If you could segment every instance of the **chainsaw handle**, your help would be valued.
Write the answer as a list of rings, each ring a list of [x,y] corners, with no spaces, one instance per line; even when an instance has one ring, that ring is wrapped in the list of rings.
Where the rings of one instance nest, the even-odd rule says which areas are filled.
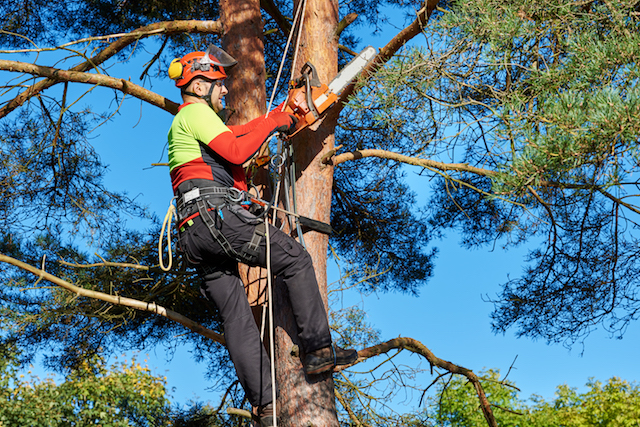
[[[314,119],[314,121],[318,119],[319,117],[319,113],[314,103],[312,91],[312,84],[311,79],[306,79],[305,84],[306,84],[305,89],[306,87],[305,93],[307,106],[308,106],[310,111],[313,115]]]
[[[311,86],[316,87],[321,87],[321,85],[316,68],[312,63],[306,62],[302,67],[300,71],[301,77],[297,80],[299,85],[301,85],[301,81],[304,79],[305,82],[310,83]]]
[[[330,107],[338,97],[332,93],[328,93],[328,86],[320,82],[316,68],[309,61],[302,66],[300,71],[301,76],[291,83],[291,89],[288,94],[284,110],[296,116],[298,120],[295,127],[296,131],[288,136],[290,138],[301,130],[317,121],[326,109]]]

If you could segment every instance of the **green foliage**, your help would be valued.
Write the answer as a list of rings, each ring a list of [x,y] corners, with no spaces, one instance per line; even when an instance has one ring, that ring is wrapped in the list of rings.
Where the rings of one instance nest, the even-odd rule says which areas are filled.
[[[226,354],[219,345],[199,335],[183,335],[184,327],[155,314],[121,306],[108,304],[92,298],[79,297],[57,286],[39,286],[37,277],[19,270],[5,267],[3,272],[8,280],[0,289],[0,326],[3,331],[3,343],[20,346],[22,359],[29,360],[40,349],[47,349],[44,355],[45,364],[55,370],[64,372],[80,364],[89,355],[145,348],[167,341],[169,349],[189,343],[193,346],[196,357],[210,359],[211,374],[227,373],[231,367]],[[0,251],[5,254],[9,248],[13,255],[33,265],[41,265],[42,260],[55,260],[44,264],[48,272],[86,289],[99,291],[111,295],[122,295],[144,301],[153,302],[180,313],[186,313],[193,320],[214,330],[220,329],[216,308],[199,295],[199,281],[193,272],[176,267],[170,274],[161,271],[157,265],[157,231],[149,234],[132,232],[121,238],[115,236],[100,258],[87,256],[72,246],[63,244],[52,236],[39,236],[35,243],[6,242]],[[117,264],[111,266],[102,264],[103,260]],[[98,263],[93,267],[82,265]]]
[[[437,251],[426,249],[431,237],[425,224],[415,206],[415,196],[402,182],[397,170],[384,171],[384,175],[367,176],[362,164],[347,166],[336,172],[336,182],[332,204],[331,222],[335,232],[330,241],[334,250],[347,259],[355,261],[349,281],[359,284],[360,288],[366,291],[377,290],[384,291],[395,290],[417,294],[419,288],[432,275],[433,263]],[[383,170],[387,168],[378,162],[368,162],[376,164]]]
[[[501,426],[526,427],[581,427],[596,426],[619,427],[636,427],[640,414],[640,386],[615,377],[610,379],[605,384],[591,379],[586,385],[587,390],[583,393],[578,393],[576,389],[563,385],[558,386],[555,398],[549,403],[539,396],[533,396],[528,400],[521,399],[513,383],[501,380],[497,371],[489,370],[479,375],[483,378],[482,385],[493,408],[497,423]],[[432,425],[443,426],[485,427],[486,423],[480,409],[474,387],[460,378],[455,377],[438,383],[436,395],[430,399],[426,414]]]
[[[366,83],[367,87],[351,100],[351,110],[341,118],[347,149],[383,149],[440,162],[421,171],[431,192],[424,233],[442,237],[449,228],[460,232],[462,245],[469,247],[500,244],[506,247],[527,242],[539,246],[531,250],[523,276],[504,283],[502,292],[494,299],[493,328],[501,333],[515,326],[517,334],[570,344],[585,338],[596,325],[602,325],[613,334],[621,334],[640,312],[637,295],[640,266],[637,252],[640,205],[638,198],[640,111],[640,18],[638,1],[576,2],[561,0],[538,2],[482,0],[478,2],[446,2],[425,29],[426,48],[406,48]],[[381,166],[384,178],[399,179]],[[352,173],[346,166],[345,181]]]
[[[210,406],[195,402],[185,410],[173,412],[172,421],[172,427],[216,427],[238,425],[232,421],[224,422],[221,418],[219,413]]]
[[[456,376],[439,380],[434,397],[429,398],[427,411],[434,424],[440,426],[464,426],[469,427],[486,426],[487,423],[479,407],[478,398],[473,386],[461,377]],[[492,410],[499,426],[521,426],[522,416],[509,411],[520,412],[524,411],[524,405],[518,399],[516,390],[510,382],[500,381],[499,372],[491,370],[478,374],[483,379],[481,383],[489,402],[493,405]]]
[[[135,426],[171,426],[167,417],[169,403],[167,399],[164,379],[151,374],[148,368],[142,366],[134,360],[129,363],[123,363],[107,368],[102,360],[98,357],[87,360],[68,374],[63,383],[57,384],[52,379],[40,380],[31,375],[27,378],[18,371],[14,354],[3,354],[0,364],[0,426],[83,426],[96,425],[116,427]]]
[[[121,233],[123,214],[149,219],[149,214],[125,195],[106,189],[103,182],[106,170],[89,140],[88,133],[103,117],[99,115],[95,116],[88,110],[74,113],[66,111],[54,102],[48,103],[42,101],[40,105],[43,109],[29,108],[22,109],[13,120],[4,119],[0,125],[0,224],[4,233],[18,240],[47,230],[101,240],[105,235]]]

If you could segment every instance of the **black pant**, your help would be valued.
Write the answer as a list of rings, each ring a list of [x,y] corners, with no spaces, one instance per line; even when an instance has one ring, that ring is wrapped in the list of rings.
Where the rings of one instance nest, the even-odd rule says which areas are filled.
[[[253,406],[265,405],[272,401],[269,359],[260,339],[260,335],[239,276],[237,262],[226,255],[200,217],[196,217],[191,225],[181,235],[181,245],[189,259],[196,267],[203,280],[200,291],[218,306],[223,322],[226,343],[240,382]],[[271,269],[273,275],[281,277],[288,289],[294,316],[298,326],[298,335],[305,353],[330,345],[331,339],[326,311],[322,301],[310,256],[297,241],[273,226],[269,226]],[[255,226],[262,221],[238,205],[223,208],[220,216],[214,211],[210,212],[220,231],[227,239],[235,251],[239,252],[243,245],[251,240]],[[258,259],[255,265],[266,267],[266,237],[261,241]]]

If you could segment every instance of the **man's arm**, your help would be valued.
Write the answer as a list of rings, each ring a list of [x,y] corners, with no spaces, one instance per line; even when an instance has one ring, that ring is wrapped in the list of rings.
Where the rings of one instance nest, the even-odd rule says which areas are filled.
[[[295,118],[290,114],[282,112],[273,112],[267,117],[261,117],[250,122],[246,126],[251,126],[250,130],[243,134],[236,134],[237,127],[228,127],[229,131],[223,132],[212,139],[208,144],[211,149],[226,160],[233,164],[240,165],[253,156],[259,149],[269,136],[275,131],[289,131],[295,124]]]

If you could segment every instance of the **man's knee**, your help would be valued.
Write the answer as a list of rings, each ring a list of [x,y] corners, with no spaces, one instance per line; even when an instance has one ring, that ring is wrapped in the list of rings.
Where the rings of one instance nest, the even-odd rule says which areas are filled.
[[[244,288],[240,279],[236,272],[225,270],[205,271],[201,270],[200,273],[202,280],[200,291],[207,299],[215,303],[221,315],[223,321],[226,322],[239,316],[243,316],[251,313]]]

